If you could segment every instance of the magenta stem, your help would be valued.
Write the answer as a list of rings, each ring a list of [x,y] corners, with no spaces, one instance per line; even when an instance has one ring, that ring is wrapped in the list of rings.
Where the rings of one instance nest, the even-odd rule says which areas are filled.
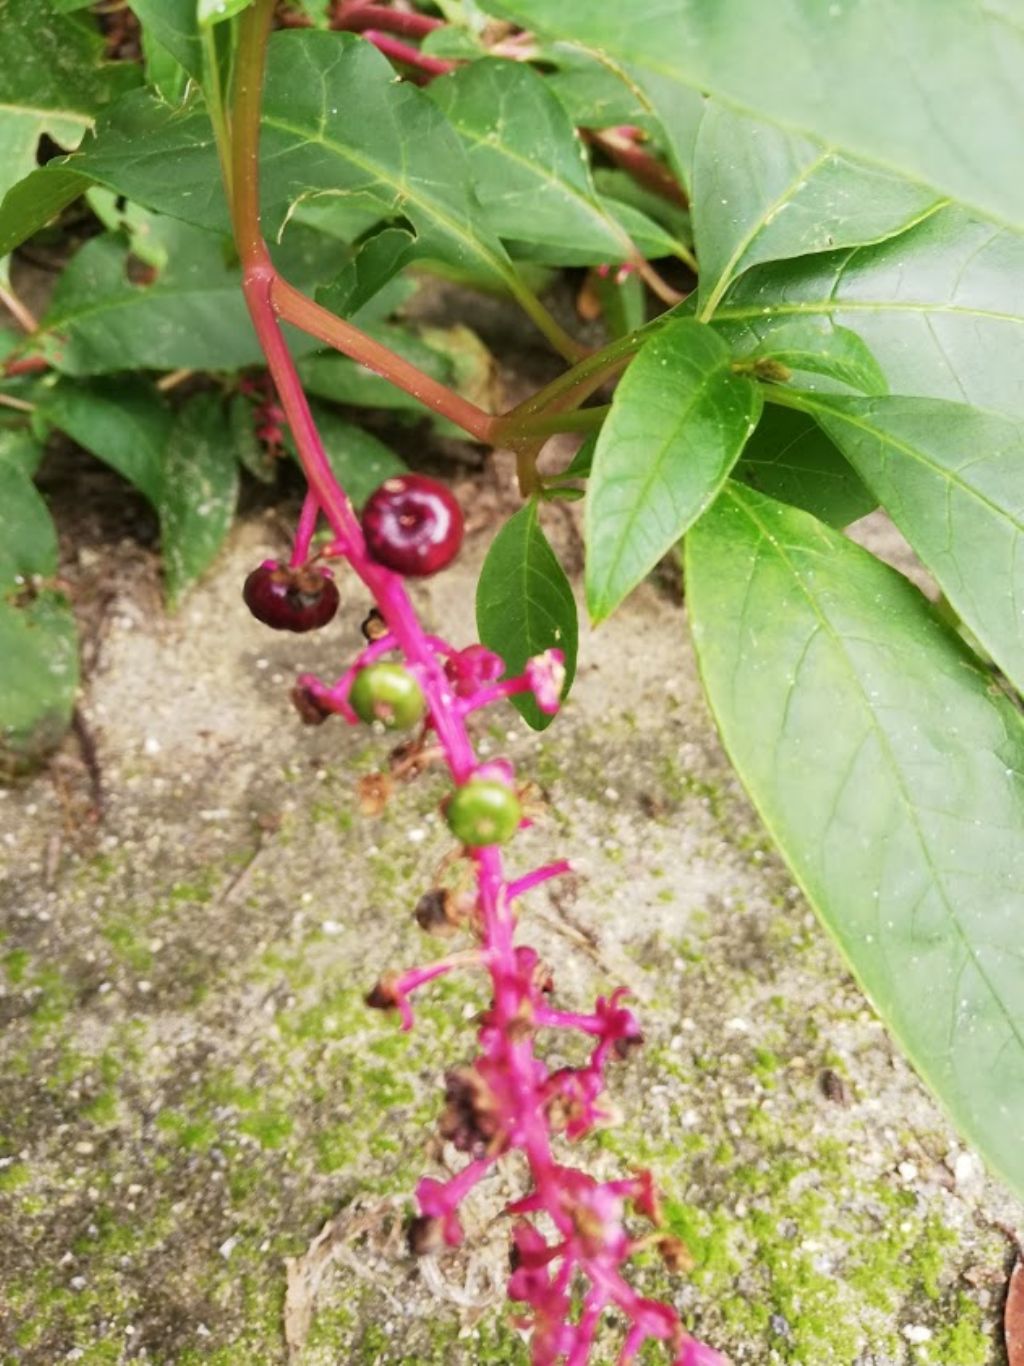
[[[524,677],[510,679],[480,690],[468,698],[461,699],[458,705],[463,715],[467,715],[497,701],[530,691],[530,685]]]
[[[331,19],[331,27],[337,30],[362,31],[369,29],[380,29],[420,39],[444,25],[444,21],[433,17],[396,10],[379,4],[365,3],[356,2],[342,6],[340,11]]]
[[[509,883],[507,889],[507,896],[510,901],[517,899],[544,882],[573,872],[573,866],[569,860],[560,860],[554,863],[541,867],[526,875]]]
[[[310,547],[319,517],[320,506],[315,494],[307,489],[296,530],[290,563],[293,568],[306,563],[309,557]]]
[[[384,55],[391,59],[431,76],[440,76],[448,74],[457,68],[457,63],[423,54],[418,49],[387,34],[371,29],[366,29],[363,36]]]

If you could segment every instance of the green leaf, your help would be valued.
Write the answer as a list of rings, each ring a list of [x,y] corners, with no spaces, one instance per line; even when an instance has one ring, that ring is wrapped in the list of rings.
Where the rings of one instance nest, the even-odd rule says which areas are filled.
[[[196,18],[200,29],[211,27],[240,13],[251,5],[252,0],[197,0]]]
[[[953,398],[1015,417],[1024,417],[1024,236],[973,219],[957,208],[942,209],[909,231],[882,244],[785,263],[758,267],[742,278],[716,313],[715,326],[740,356],[751,349],[779,319],[819,317],[855,331],[862,338],[887,376],[890,392],[926,397]]]
[[[599,433],[593,433],[586,437],[575,454],[570,464],[564,472],[565,477],[589,477],[592,469],[594,454],[597,444]]]
[[[734,471],[735,478],[755,489],[780,501],[805,510],[830,526],[842,528],[873,510],[879,501],[867,488],[848,462],[814,419],[807,414],[768,403],[765,407],[757,428],[749,440]]]
[[[567,696],[575,674],[578,644],[577,610],[571,587],[540,526],[538,502],[531,500],[507,522],[493,541],[481,571],[476,598],[476,618],[481,642],[505,660],[507,677],[521,674],[529,658],[557,647],[565,654],[566,679],[563,696]],[[523,693],[510,699],[530,726],[540,731],[554,718],[542,712],[531,695]]]
[[[966,1136],[1019,1193],[1024,1193],[1024,1085],[1024,968],[1018,945],[1024,906],[1024,720],[1007,699],[997,696],[955,636],[938,623],[925,600],[905,579],[811,517],[733,484],[686,540],[687,597],[703,680],[730,757],[795,875],[883,1018]]]
[[[354,320],[389,286],[412,255],[415,243],[414,235],[402,228],[385,228],[362,243],[335,281],[317,291],[317,301],[341,317]],[[375,318],[381,316],[375,307]]]
[[[372,207],[374,218],[406,217],[416,230],[418,252],[479,271],[496,283],[509,284],[515,277],[511,261],[471,201],[466,156],[460,141],[432,100],[411,84],[396,81],[390,64],[372,45],[353,34],[298,30],[275,34],[270,44],[262,120],[261,177],[263,223],[268,236],[277,236],[296,205],[319,196],[356,198],[360,207]],[[201,226],[227,231],[228,219],[208,117],[198,96],[177,110],[143,93],[120,101],[98,129],[96,140],[73,161],[73,166],[141,204]]]
[[[0,430],[0,462],[14,466],[30,477],[35,474],[42,460],[43,450],[40,440],[26,430],[16,429]]]
[[[755,373],[761,373],[765,362],[771,362],[788,370],[823,376],[867,394],[884,394],[887,390],[886,377],[869,349],[855,332],[833,324],[829,318],[801,317],[785,320],[763,332],[757,345],[745,355],[744,362],[753,366]]]
[[[35,232],[47,224],[90,186],[89,178],[69,169],[48,165],[32,172],[9,189],[0,203],[0,258],[7,255]]]
[[[260,482],[269,485],[276,481],[279,462],[278,454],[269,448],[257,435],[257,410],[248,397],[237,392],[230,401],[228,411],[232,445],[235,457],[241,466]]]
[[[238,494],[238,468],[233,447],[228,412],[218,395],[206,393],[190,398],[178,412],[164,455],[164,484],[159,506],[166,595],[171,608],[177,605],[186,589],[210,567],[230,528]]]
[[[808,395],[799,397],[873,491],[939,583],[950,603],[1018,689],[1024,693],[1024,498],[1021,475],[1024,468],[1024,424],[954,403],[895,397],[868,400]]]
[[[42,324],[40,339],[45,355],[64,373],[79,376],[131,369],[231,369],[263,360],[242,294],[240,272],[223,237],[151,214],[148,241],[152,251],[162,253],[168,264],[147,283],[134,283],[128,273],[128,254],[121,234],[108,234],[90,240],[73,258],[60,279]],[[328,240],[304,230],[289,234],[277,257],[286,274],[298,284],[318,279],[336,268],[338,248]],[[309,351],[318,343],[296,335],[297,349]]]
[[[697,138],[693,176],[693,224],[701,269],[699,291],[701,319],[708,320],[734,278],[759,263],[874,242],[904,229],[938,206],[935,192],[883,170],[851,160],[830,147],[738,113],[713,100],[707,104]]]
[[[146,210],[104,188],[93,186],[85,193],[88,206],[107,230],[113,232],[122,232],[126,238],[132,254],[144,263],[161,270],[167,265],[167,249],[153,229],[154,216]]]
[[[17,184],[35,170],[37,145],[44,132],[62,147],[74,149],[93,124],[95,115],[117,89],[136,78],[126,66],[120,70],[103,62],[103,45],[92,22],[60,13],[49,0],[0,0],[0,32],[3,36],[3,59],[0,63],[0,200]]]
[[[638,92],[616,71],[601,61],[596,55],[569,44],[556,43],[541,46],[538,56],[540,61],[553,64],[555,69],[546,77],[547,84],[564,106],[575,127],[600,130],[620,125],[641,126],[652,123],[648,106]]]
[[[39,446],[26,433],[0,431],[0,518],[3,524],[0,539],[0,592],[5,594],[19,581],[37,576],[48,577],[56,574],[58,565],[57,536],[46,505],[31,480],[32,467],[37,464],[41,454]]]
[[[64,596],[48,589],[0,596],[0,653],[5,665],[0,677],[0,768],[19,769],[39,759],[58,745],[70,723],[79,677],[77,632],[73,614]]]
[[[132,0],[132,8],[142,23],[147,36],[151,35],[176,58],[182,67],[198,80],[202,77],[202,49],[197,20],[197,0]]]
[[[39,404],[37,410],[42,417],[123,476],[142,493],[154,508],[160,508],[163,491],[163,459],[172,424],[171,413],[155,387],[138,377],[120,377],[116,380],[98,379],[85,383],[62,379]]]
[[[391,449],[367,431],[342,419],[330,408],[322,404],[313,404],[313,413],[334,475],[357,510],[385,479],[407,471],[407,466]],[[286,437],[286,444],[295,454],[290,432]]]
[[[1024,178],[1014,172],[1024,140],[1024,31],[1018,13],[956,0],[781,0],[769,5],[760,0],[634,0],[627,6],[616,0],[489,0],[486,9],[547,36],[570,39],[630,68],[671,128],[673,95],[696,88],[721,98],[722,102],[924,183],[1009,224],[1024,227]]]
[[[588,264],[631,259],[638,251],[645,256],[661,254],[662,231],[632,210],[637,243],[598,199],[583,147],[567,113],[542,76],[525,64],[484,58],[430,84],[430,94],[465,142],[475,195],[483,207],[490,230],[505,240],[542,244],[557,251],[568,247]],[[659,245],[653,247],[644,229],[656,236]]]
[[[586,591],[589,613],[595,622],[607,617],[703,512],[722,486],[756,424],[762,403],[758,386],[733,373],[728,349],[712,330],[686,317],[666,324],[640,351],[616,389],[611,411],[598,438],[589,485],[586,512]]]
[[[41,756],[59,742],[70,720],[78,681],[77,637],[74,619],[66,599],[51,588],[33,583],[34,578],[49,579],[58,572],[57,535],[45,504],[31,481],[31,472],[42,453],[38,445],[22,432],[0,432],[0,660],[0,769],[17,768]]]

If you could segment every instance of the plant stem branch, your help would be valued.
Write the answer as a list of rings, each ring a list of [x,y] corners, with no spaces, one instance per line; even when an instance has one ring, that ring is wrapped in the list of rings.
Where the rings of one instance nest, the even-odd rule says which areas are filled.
[[[449,418],[480,442],[491,443],[497,419],[428,375],[384,345],[321,306],[277,275],[272,286],[272,302],[278,316],[337,349],[412,395],[435,411]]]
[[[516,425],[516,434],[526,437],[546,437],[565,432],[589,432],[599,429],[611,411],[611,405],[603,405],[579,410],[536,415],[522,418]]]

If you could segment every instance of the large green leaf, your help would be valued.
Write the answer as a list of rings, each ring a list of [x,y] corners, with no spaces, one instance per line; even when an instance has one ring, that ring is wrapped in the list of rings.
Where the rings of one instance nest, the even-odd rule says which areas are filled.
[[[163,457],[172,423],[170,411],[155,388],[142,379],[131,377],[97,379],[87,383],[62,379],[36,407],[40,415],[123,476],[139,490],[155,508],[159,507],[163,489]]]
[[[485,58],[432,83],[429,93],[456,129],[466,146],[474,191],[483,207],[490,230],[505,240],[543,244],[558,249],[570,248],[590,264],[662,254],[664,233],[639,215],[634,218],[635,239],[600,201],[580,140],[566,111],[543,77],[526,65]]]
[[[56,11],[50,0],[0,0],[0,33],[2,37],[2,57],[0,61],[0,197],[35,169],[37,143],[44,132],[64,148],[74,149],[93,124],[95,116],[115,90],[134,78],[128,67],[118,70],[102,62],[103,44],[92,22]]]
[[[1019,690],[1024,689],[1024,424],[951,402],[892,397],[867,400],[820,395],[799,397],[877,496],[940,585],[952,605]]]
[[[203,393],[192,398],[179,410],[164,454],[164,484],[159,507],[165,587],[169,605],[176,606],[186,589],[210,567],[230,528],[237,500],[238,474],[228,410],[217,394]]]
[[[577,612],[572,590],[560,563],[550,547],[539,522],[539,504],[532,499],[504,525],[491,545],[477,586],[476,615],[481,642],[505,660],[507,676],[519,675],[530,658],[555,647],[564,653],[566,674],[563,696],[567,696],[575,674],[578,645]],[[544,729],[553,717],[541,711],[531,694],[523,694],[510,699],[533,729]]]
[[[939,210],[910,231],[878,245],[756,268],[742,278],[717,310],[715,324],[739,354],[756,346],[763,333],[781,318],[827,318],[860,334],[885,373],[892,393],[953,399],[1024,418],[1024,236],[973,219],[960,209]]]
[[[751,381],[733,373],[729,350],[711,329],[686,317],[668,323],[642,348],[619,385],[598,440],[589,481],[586,511],[586,590],[589,613],[595,622],[607,617],[709,505],[724,482],[756,424],[761,404],[760,390]]]
[[[809,512],[830,526],[843,527],[872,511],[879,502],[816,421],[808,414],[768,403],[735,468],[735,477],[760,492]]]
[[[341,196],[373,211],[373,217],[406,217],[417,230],[419,251],[507,284],[515,277],[511,261],[471,200],[466,155],[460,140],[433,101],[411,84],[396,81],[390,63],[370,44],[353,34],[295,30],[276,34],[270,45],[262,121],[261,180],[263,222],[268,235],[275,236],[298,203],[321,196]],[[228,220],[209,120],[198,95],[181,108],[173,108],[142,92],[120,101],[98,128],[97,139],[69,164],[138,202],[201,226],[227,230]]]
[[[66,599],[45,582],[58,572],[57,536],[45,504],[31,481],[31,470],[39,457],[29,437],[18,432],[0,432],[0,693],[0,768],[15,767],[42,755],[59,741],[69,723],[78,681],[77,639],[74,619]]]
[[[487,9],[550,36],[571,39],[629,67],[657,104],[667,127],[672,125],[671,96],[692,87],[718,96],[726,103],[927,184],[1005,222],[1024,228],[1024,179],[1017,172],[1024,139],[1024,30],[1018,10],[960,0],[757,0],[559,0],[488,0]]]
[[[693,174],[693,223],[700,265],[700,317],[710,318],[732,280],[758,263],[873,242],[895,234],[937,206],[935,192],[883,170],[850,159],[828,146],[736,112],[714,100],[708,102],[698,133]]]
[[[41,326],[40,343],[51,362],[65,373],[78,376],[141,368],[227,369],[260,362],[262,358],[241,292],[239,266],[228,257],[224,238],[177,221],[151,216],[149,244],[165,253],[167,266],[147,283],[133,283],[127,272],[128,254],[121,234],[106,234],[91,240],[76,254],[61,277]],[[319,234],[290,231],[278,257],[284,269],[296,283],[310,283],[331,273],[340,262],[340,248]],[[302,337],[295,342],[300,350],[311,350],[317,343]]]
[[[733,484],[686,540],[687,596],[703,679],[729,755],[788,862],[880,1013],[967,1137],[1021,1194],[1024,1189],[1024,964],[1019,947],[1024,904],[1024,718],[992,689],[955,636],[938,623],[924,599],[905,579],[808,515]]]

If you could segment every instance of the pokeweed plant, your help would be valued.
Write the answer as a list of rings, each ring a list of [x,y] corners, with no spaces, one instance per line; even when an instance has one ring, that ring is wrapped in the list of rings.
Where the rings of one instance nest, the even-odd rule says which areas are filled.
[[[423,1178],[411,1238],[420,1251],[460,1241],[459,1202],[511,1150],[526,1155],[532,1186],[514,1205],[512,1297],[527,1306],[535,1362],[585,1362],[608,1307],[626,1317],[623,1363],[656,1338],[681,1362],[713,1362],[669,1306],[640,1298],[623,1273],[637,1246],[625,1210],[655,1222],[653,1240],[671,1262],[682,1252],[662,1230],[649,1172],[601,1183],[562,1162],[559,1145],[602,1122],[606,1063],[640,1040],[640,1025],[617,992],[586,1013],[555,1008],[548,973],[515,935],[519,899],[568,863],[506,878],[500,850],[530,813],[510,765],[476,760],[467,723],[473,711],[507,696],[534,727],[548,722],[571,686],[578,632],[572,591],[539,523],[545,501],[585,498],[587,610],[600,623],[682,540],[687,607],[702,678],[728,753],[788,864],[883,1018],[961,1129],[1012,1187],[1024,1191],[1024,971],[1018,941],[1024,906],[1024,556],[1024,386],[1024,183],[1013,171],[1024,148],[1024,26],[1014,0],[844,0],[763,6],[756,0],[441,0],[437,5],[200,0],[136,0],[144,63],[108,59],[87,8],[73,0],[0,0],[4,41],[0,117],[11,156],[0,214],[0,254],[9,252],[83,196],[105,230],[76,252],[39,323],[2,287],[26,334],[5,342],[0,472],[6,494],[0,639],[16,664],[0,693],[7,742],[24,750],[67,714],[74,691],[73,634],[45,509],[31,483],[43,434],[56,426],[129,478],[158,511],[171,601],[209,565],[230,523],[240,462],[261,479],[290,446],[309,484],[290,559],[254,568],[244,596],[259,619],[283,630],[315,629],[337,609],[336,570],[346,563],[375,597],[364,651],[334,683],[303,676],[293,695],[302,717],[422,728],[406,757],[414,768],[439,752],[455,784],[444,806],[461,878],[427,892],[416,911],[424,929],[466,932],[476,944],[426,967],[383,976],[369,1000],[411,1021],[411,993],[452,969],[479,968],[491,982],[475,1063],[449,1074],[442,1131],[469,1159],[448,1183]],[[403,579],[441,570],[457,551],[462,520],[452,497],[339,414],[338,405],[390,406],[515,450],[524,505],[495,538],[478,586],[479,645],[456,647],[422,630]],[[514,297],[568,368],[512,411],[495,416],[466,389],[464,353],[396,319],[415,273],[429,268]],[[880,505],[904,534],[942,592],[936,604],[841,531]],[[611,340],[588,351],[536,296],[546,267],[586,267],[582,305],[603,315]],[[594,1040],[587,1065],[549,1073],[536,1049],[539,1034],[566,1028]],[[568,430],[586,440],[560,475],[538,472],[547,437]],[[170,404],[181,372],[214,371],[218,382]],[[73,154],[35,166],[40,133]]]

